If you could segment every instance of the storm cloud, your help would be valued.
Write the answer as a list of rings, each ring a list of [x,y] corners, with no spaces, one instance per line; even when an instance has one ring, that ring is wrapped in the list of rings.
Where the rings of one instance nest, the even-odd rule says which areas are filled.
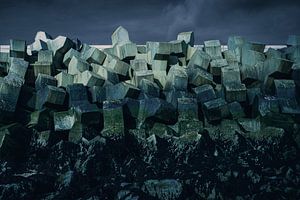
[[[36,32],[40,30],[44,30],[54,36],[61,35],[65,35],[73,39],[78,38],[84,42],[92,44],[111,44],[110,37],[115,28],[122,24],[129,32],[131,40],[139,44],[143,44],[147,41],[167,41],[176,39],[177,32],[194,30],[195,34],[196,43],[201,44],[203,40],[212,39],[219,39],[225,44],[229,35],[241,35],[246,37],[250,40],[272,44],[284,44],[289,34],[300,34],[300,1],[288,0],[283,1],[279,0],[267,0],[263,1],[257,0],[187,0],[183,1],[177,0],[112,0],[108,1],[100,0],[76,0],[72,1],[62,0],[30,0],[18,1],[0,0],[0,44],[7,44],[10,39],[24,39],[31,43]]]

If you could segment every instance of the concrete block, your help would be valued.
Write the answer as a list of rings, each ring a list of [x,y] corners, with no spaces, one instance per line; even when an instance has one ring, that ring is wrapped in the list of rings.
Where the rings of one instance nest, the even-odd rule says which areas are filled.
[[[152,63],[151,67],[152,71],[166,71],[167,69],[167,64],[168,64],[167,60],[153,60]]]
[[[78,106],[83,102],[87,101],[88,100],[88,96],[86,87],[82,84],[71,84],[73,85],[68,85],[66,88],[67,92],[69,95],[69,107],[74,107]]]
[[[228,66],[228,63],[226,59],[214,59],[216,60],[212,60],[210,63],[210,73],[214,75],[215,76],[221,76],[221,68],[224,67]]]
[[[208,41],[204,41],[204,47],[205,51],[211,58],[212,59],[222,59],[221,45],[219,40],[210,40]]]
[[[211,58],[206,52],[200,50],[196,50],[193,54],[189,61],[189,62],[187,66],[189,68],[201,68],[205,70],[207,70],[208,67],[210,62]]]
[[[143,71],[138,71],[134,72],[134,81],[136,86],[138,87],[140,83],[141,80],[144,79],[148,79],[148,80],[153,82],[154,80],[154,76],[152,70],[145,70]]]
[[[167,79],[167,75],[165,71],[152,71],[153,73],[154,78],[154,82],[160,87],[160,89],[164,90],[166,87]]]
[[[208,101],[203,104],[203,110],[206,117],[209,122],[220,120],[223,118],[228,116],[229,115],[228,106],[225,100],[221,98],[216,98],[218,99],[215,99]]]
[[[6,112],[9,114],[15,112],[19,96],[21,89],[22,83],[17,83],[17,84],[13,81],[10,80],[12,79],[7,79],[7,77],[3,78],[0,78],[0,110],[2,114],[1,113],[0,119],[5,116]]]
[[[23,58],[24,59],[27,54],[27,48],[26,41],[24,40],[10,40],[10,57],[21,58]]]
[[[197,102],[202,104],[206,102],[216,98],[216,95],[214,90],[212,86],[208,84],[206,84],[193,88],[193,92],[197,95],[195,95],[197,100]]]
[[[103,104],[103,112],[104,124],[104,128],[101,133],[102,136],[114,139],[119,139],[123,137],[124,135],[124,123],[122,102],[118,100],[114,100],[116,101],[104,101]]]
[[[231,66],[227,66],[229,67],[225,67],[221,68],[221,81],[223,85],[225,85],[229,83],[234,83],[239,84],[241,83],[240,72],[239,67]]]
[[[227,102],[231,102],[235,101],[242,102],[246,101],[246,97],[247,91],[245,84],[239,84],[232,82],[234,83],[228,83],[224,85],[225,89],[225,93],[226,99]]]
[[[28,68],[28,65],[29,63],[23,59],[19,58],[11,58],[10,60],[9,73],[12,73],[16,75],[22,79],[26,78],[25,77],[26,72]]]
[[[182,98],[178,98],[177,100],[177,104],[178,116],[178,120],[193,120],[198,119],[198,107],[197,100],[194,98],[188,98],[184,97]]]
[[[179,57],[184,57],[187,53],[187,47],[188,49],[186,42],[183,40],[173,40],[175,41],[170,41],[170,53],[173,54],[174,54]]]
[[[102,64],[106,67],[110,69],[111,69],[118,74],[123,76],[127,76],[129,73],[130,65],[125,62],[122,61],[118,59],[113,58],[110,62],[105,65],[104,64]]]
[[[87,51],[86,51],[83,53],[82,58],[87,61],[87,62],[91,64],[92,63],[94,63],[102,65],[106,57],[106,54],[100,50],[94,47],[89,48]]]
[[[237,65],[239,61],[239,59],[234,50],[226,50],[223,52],[224,56],[224,57],[229,65]]]
[[[127,97],[133,98],[137,98],[138,97],[140,93],[140,89],[131,84],[130,84],[123,82],[118,83],[118,84],[106,87],[106,96],[107,100],[121,100]]]
[[[61,72],[55,76],[55,77],[57,81],[57,85],[58,87],[62,87],[66,88],[69,84],[70,85],[74,83],[74,75],[69,74],[63,71],[64,72]]]
[[[52,40],[53,39],[51,35],[49,33],[42,31],[38,31],[35,36],[35,41],[40,40],[46,42],[49,40]]]
[[[68,67],[68,73],[72,75],[74,75],[78,74],[87,70],[89,70],[90,66],[89,63],[88,63],[84,60],[80,58],[78,58],[74,56],[73,56],[70,61]]]
[[[142,79],[139,84],[139,90],[140,88],[142,92],[143,91],[146,94],[153,97],[159,97],[160,95],[160,89],[157,85],[157,84],[152,81],[151,81],[147,79]]]
[[[66,95],[66,91],[64,89],[56,87],[51,85],[47,85],[46,87],[37,91],[37,108],[40,109],[47,103],[51,105],[63,105],[65,100]]]
[[[126,43],[119,43],[114,46],[115,55],[116,55],[120,58],[118,59],[125,60],[125,59],[127,60],[135,58],[135,57],[137,53],[137,47],[135,43],[128,42]]]
[[[111,36],[112,44],[113,45],[120,43],[125,43],[130,42],[129,37],[128,31],[123,27],[121,26],[119,26],[113,33]]]
[[[187,90],[188,80],[188,75],[185,69],[177,65],[173,66],[172,66],[169,71],[167,77],[167,81],[165,89],[168,90],[172,89],[173,88],[177,90],[183,90],[183,91]]]
[[[91,71],[86,70],[86,71],[83,72],[78,74],[77,75],[75,79],[76,84],[77,83],[81,83],[85,86],[91,87],[94,86],[101,86],[105,83],[105,79],[99,75]]]
[[[192,31],[188,31],[190,32],[182,32],[177,35],[177,40],[181,40],[185,41],[186,44],[188,44],[193,47],[194,45],[194,32]]]
[[[34,55],[39,54],[37,53],[41,50],[46,50],[48,49],[47,42],[40,40],[36,40],[30,45],[30,49],[33,56]]]
[[[72,48],[68,50],[68,51],[64,56],[63,60],[63,64],[66,66],[68,66],[73,56],[79,58],[81,58],[81,56],[80,52],[79,52],[76,50]]]
[[[199,68],[195,68],[197,69],[193,69],[189,71],[188,72],[188,78],[189,84],[191,84],[195,86],[199,86],[201,85],[208,84],[215,85],[215,83],[213,81],[213,75],[204,70],[203,70]]]
[[[53,77],[49,75],[43,74],[38,74],[37,78],[35,82],[35,87],[37,91],[44,88],[48,85],[55,86],[57,86],[57,80]]]
[[[119,79],[118,74],[111,69],[97,64],[92,63],[91,65],[92,67],[93,72],[104,78],[106,80],[107,80],[112,83],[115,84],[119,83]]]
[[[238,119],[244,117],[245,117],[245,113],[240,103],[236,101],[234,101],[228,104],[228,108],[230,115],[232,119]]]
[[[92,104],[87,101],[83,101],[80,103],[75,107],[74,108],[76,114],[76,118],[79,123],[88,124],[98,124],[100,123],[101,115],[100,109],[98,108],[96,104]]]
[[[248,42],[244,43],[244,44],[242,48],[244,49],[242,51],[245,49],[254,51],[262,53],[264,53],[265,46],[266,45],[261,43],[255,42]]]
[[[296,95],[296,91],[295,86],[296,88],[295,82],[292,80],[287,80],[281,79],[283,80],[274,80],[275,92],[277,97],[280,98],[286,99],[289,98],[294,98]]]
[[[258,62],[264,62],[265,58],[265,55],[264,54],[260,52],[247,49],[243,49],[242,54],[242,56],[241,61],[243,65],[255,66]]]
[[[74,111],[72,110],[67,110],[69,111],[54,112],[53,119],[54,117],[54,130],[57,131],[62,131],[71,130],[74,125],[76,121],[76,117]]]

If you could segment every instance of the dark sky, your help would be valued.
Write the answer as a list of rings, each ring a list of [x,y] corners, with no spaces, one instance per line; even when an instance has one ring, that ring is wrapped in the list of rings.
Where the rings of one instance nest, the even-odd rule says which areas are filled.
[[[253,41],[269,43],[270,44],[284,44],[289,34],[300,34],[300,0],[131,0],[76,0],[72,1],[62,0],[25,0],[21,1],[13,0],[0,0],[0,44],[8,44],[10,38],[25,39],[30,43],[33,41],[35,33],[40,30],[44,30],[53,36],[64,35],[73,39],[78,38],[84,42],[92,44],[111,44],[110,36],[114,29],[120,25],[126,28],[129,32],[131,40],[139,44],[143,44],[147,41],[167,41],[176,39],[177,33],[183,31],[195,31],[196,44],[202,44],[204,40],[213,39],[219,39],[224,43],[230,35],[241,35]]]

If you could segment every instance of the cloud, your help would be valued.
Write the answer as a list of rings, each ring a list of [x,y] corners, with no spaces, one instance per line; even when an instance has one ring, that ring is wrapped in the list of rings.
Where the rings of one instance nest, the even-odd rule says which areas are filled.
[[[14,1],[2,0],[0,8],[0,27],[6,27],[1,29],[0,34],[0,43],[8,43],[10,38],[15,38],[26,39],[29,43],[33,40],[35,33],[39,30],[45,30],[54,36],[61,35],[65,35],[73,39],[78,38],[87,43],[100,44],[111,44],[110,36],[114,29],[120,25],[124,26],[129,31],[131,39],[139,44],[143,44],[147,41],[165,41],[174,40],[179,32],[193,30],[195,34],[196,43],[203,43],[204,40],[213,39],[219,39],[225,44],[229,35],[243,35],[252,40],[270,43],[284,43],[289,34],[300,34],[300,14],[299,10],[300,6],[300,2],[292,0],[267,0],[263,1],[257,0],[186,0],[182,1],[178,0],[112,0],[108,1],[100,0],[76,0],[72,1],[62,0],[40,0]]]

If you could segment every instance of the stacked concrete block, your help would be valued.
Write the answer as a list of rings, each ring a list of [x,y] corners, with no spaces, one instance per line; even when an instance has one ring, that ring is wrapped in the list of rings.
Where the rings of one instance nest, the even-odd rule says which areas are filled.
[[[106,54],[100,50],[94,47],[89,48],[87,51],[86,51],[83,53],[82,58],[87,61],[87,62],[91,64],[92,63],[94,63],[102,65],[106,57]]]
[[[131,84],[123,82],[118,83],[118,84],[106,87],[106,97],[104,97],[108,100],[121,100],[127,97],[136,98],[138,97],[140,93],[140,89],[137,87]]]
[[[112,43],[114,45],[119,43],[123,43],[130,42],[129,37],[128,31],[123,27],[121,26],[119,26],[113,33],[111,37]]]
[[[242,52],[242,48],[246,42],[246,39],[241,36],[230,36],[228,39],[228,41],[227,46],[228,44],[228,49],[234,51],[236,55],[238,62],[241,62]]]
[[[151,67],[153,71],[165,71],[167,70],[167,66],[168,62],[165,60],[153,60],[152,63]]]
[[[69,64],[73,56],[79,58],[81,58],[82,54],[81,56],[81,53],[72,48],[70,49],[69,50],[66,54],[65,54],[63,59],[63,63],[65,66],[69,66]]]
[[[76,117],[74,112],[73,110],[69,110],[67,111],[55,112],[54,115],[54,130],[57,131],[62,131],[71,130],[74,125],[76,121]]]
[[[9,65],[9,53],[4,52],[0,52],[0,77],[3,74],[7,73]]]
[[[139,83],[139,89],[141,89],[141,91],[150,96],[155,97],[159,97],[160,95],[160,89],[157,84],[152,81],[151,81],[147,79],[142,79]]]
[[[229,65],[238,65],[239,60],[238,59],[238,58],[234,50],[226,50],[223,52],[224,56],[224,57]]]
[[[26,41],[22,40],[10,40],[10,57],[22,58],[24,59],[26,57],[27,53],[27,48]]]
[[[102,136],[117,139],[122,138],[124,134],[124,124],[123,111],[123,107],[122,102],[118,100],[113,100],[115,101],[104,101],[103,104],[103,112],[104,124],[104,128],[101,133]]]
[[[188,75],[185,69],[177,65],[171,67],[168,73],[166,86],[165,90],[169,90],[173,88],[177,90],[181,90],[183,91],[187,90],[188,80]]]
[[[221,120],[223,118],[228,117],[229,113],[228,106],[225,100],[221,98],[218,98],[211,100],[204,103],[203,105],[203,109],[205,116],[209,122]]]
[[[74,56],[73,56],[70,61],[68,67],[68,73],[72,75],[75,75],[90,69],[90,64],[84,60],[80,58],[78,58]]]
[[[216,76],[220,77],[221,75],[221,71],[222,67],[224,67],[228,66],[228,63],[226,59],[214,59],[216,60],[212,60],[210,63],[210,73],[214,75],[212,76]]]
[[[66,88],[69,84],[70,85],[74,83],[74,75],[69,74],[63,71],[61,72],[55,76],[55,77],[57,81],[57,85],[58,87],[62,87]]]
[[[148,80],[153,82],[154,80],[154,76],[152,70],[145,70],[141,71],[136,71],[134,74],[134,82],[136,86],[139,86],[141,80],[144,79],[148,79]]]
[[[92,69],[92,71],[102,77],[107,81],[112,82],[110,83],[115,84],[119,82],[119,79],[118,74],[109,68],[96,64],[92,63],[91,65]]]
[[[222,59],[221,46],[220,41],[218,40],[211,40],[207,41],[204,41],[204,47],[205,51],[211,58],[212,59]]]
[[[211,59],[210,55],[205,52],[200,50],[196,50],[193,54],[189,61],[188,65],[186,66],[189,68],[201,68],[205,70],[207,70]]]
[[[55,86],[57,86],[57,80],[53,77],[49,75],[43,74],[38,74],[38,75],[35,82],[35,88],[37,91],[44,88],[48,85]]]
[[[188,70],[188,78],[189,84],[193,85],[194,86],[198,86],[206,84],[210,84],[214,86],[215,84],[213,80],[213,75],[202,69],[198,68],[193,68],[195,69]]]
[[[28,62],[27,62],[20,58],[12,58],[10,62],[9,72],[8,73],[4,78],[0,77],[0,109],[3,113],[1,117],[0,118],[5,117],[5,114],[10,114],[15,112],[21,89],[21,88],[25,81],[25,76],[28,66]]]
[[[55,38],[55,39],[47,41],[48,49],[52,51],[53,51],[53,65],[57,68],[62,68],[62,63],[64,58],[64,54],[68,52],[74,45],[73,41],[70,39],[66,37],[62,36],[59,36]]]
[[[188,44],[193,47],[194,45],[194,32],[190,31],[188,32],[182,32],[177,35],[177,40],[181,40],[185,41],[186,44]]]
[[[168,60],[170,55],[171,48],[171,44],[167,42],[148,42],[146,43],[147,53],[147,60],[148,64],[152,65],[153,60]]]
[[[125,62],[122,61],[116,58],[112,58],[108,63],[102,64],[106,67],[110,69],[118,74],[123,76],[127,76],[129,73],[130,65]]]
[[[216,98],[216,96],[215,92],[213,88],[210,84],[206,84],[204,85],[203,85],[193,88],[193,92],[195,93],[196,97],[198,103],[202,104],[208,101],[212,100]]]
[[[5,121],[7,113],[11,114],[12,119],[23,120],[30,127],[38,131],[59,132],[64,138],[74,143],[86,141],[83,136],[91,137],[95,132],[111,139],[118,139],[124,137],[126,131],[130,129],[143,133],[145,138],[149,134],[155,134],[160,137],[188,137],[202,132],[204,127],[208,128],[215,124],[221,123],[226,134],[230,128],[244,132],[261,131],[255,129],[254,116],[263,125],[271,126],[273,122],[279,128],[290,129],[297,121],[296,117],[300,114],[299,97],[300,80],[299,75],[300,71],[297,62],[300,58],[299,43],[297,37],[292,36],[287,43],[289,47],[277,50],[271,49],[265,52],[265,44],[246,41],[243,37],[235,36],[228,38],[228,50],[222,52],[220,40],[204,41],[204,47],[194,47],[194,32],[181,32],[174,41],[166,42],[147,42],[145,46],[137,45],[130,40],[127,30],[119,26],[112,35],[112,47],[102,50],[62,36],[53,39],[46,32],[39,32],[31,48],[32,55],[27,55],[24,41],[11,41],[11,55],[0,52],[0,125]],[[283,122],[286,116],[288,123]]]
[[[37,91],[37,106],[35,106],[39,109],[41,109],[46,103],[60,106],[64,104],[66,93],[64,89],[56,87],[51,85],[47,85],[47,86]]]
[[[38,53],[38,60],[33,64],[34,72],[35,77],[37,77],[39,73],[43,74],[52,75],[53,71],[53,65],[52,67],[53,59],[53,52],[49,50],[40,50]]]
[[[191,120],[198,119],[198,108],[197,99],[193,98],[188,98],[184,97],[182,98],[178,98],[177,101],[178,119],[181,120]]]
[[[85,71],[81,73],[77,74],[75,81],[75,83],[81,83],[85,86],[91,87],[94,86],[101,86],[105,83],[105,79],[99,75],[91,71],[85,70],[87,71]]]
[[[235,101],[240,102],[244,102],[246,101],[246,97],[247,89],[245,85],[246,84],[238,84],[233,82],[225,85],[225,91],[226,101],[229,102],[233,102]]]

